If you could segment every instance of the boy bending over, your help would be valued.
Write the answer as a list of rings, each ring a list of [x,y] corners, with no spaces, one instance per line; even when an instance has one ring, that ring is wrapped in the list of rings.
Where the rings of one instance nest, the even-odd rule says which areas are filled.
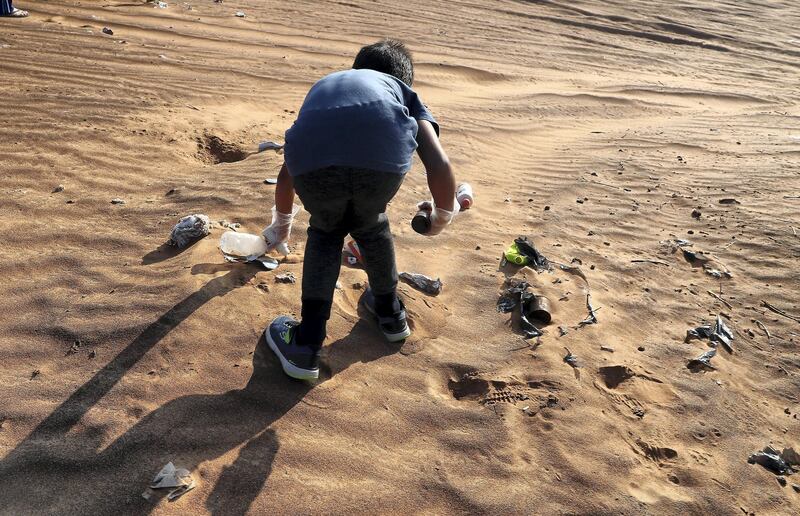
[[[303,266],[301,323],[286,315],[276,318],[265,331],[266,340],[279,359],[286,374],[296,379],[317,379],[319,372],[319,353],[324,340],[341,263],[341,252],[346,234],[352,235],[361,251],[370,286],[364,295],[364,306],[376,316],[381,330],[389,341],[400,341],[411,335],[404,307],[396,292],[398,278],[392,237],[385,212],[387,203],[395,196],[411,163],[415,149],[426,169],[428,185],[433,198],[430,235],[439,234],[454,217],[455,179],[447,157],[438,140],[438,124],[412,88],[414,71],[410,54],[400,41],[386,40],[363,48],[356,56],[352,69],[331,74],[318,81],[308,92],[294,125],[285,134],[285,162],[278,175],[272,224],[262,232],[270,247],[287,243],[296,210],[293,205],[295,191],[311,216]]]

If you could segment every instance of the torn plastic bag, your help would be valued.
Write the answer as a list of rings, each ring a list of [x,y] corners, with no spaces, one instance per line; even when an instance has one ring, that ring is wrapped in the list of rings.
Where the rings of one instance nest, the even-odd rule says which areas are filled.
[[[526,236],[521,236],[514,241],[520,254],[528,258],[528,264],[537,270],[550,270],[550,263],[535,247],[533,243]]]
[[[712,342],[720,342],[729,353],[733,353],[733,349],[731,345],[731,342],[734,338],[732,331],[726,326],[721,316],[717,315],[714,331],[710,338]]]
[[[439,278],[433,279],[424,275],[415,273],[402,272],[399,277],[417,289],[429,295],[436,296],[442,292],[443,284]]]
[[[497,311],[501,313],[510,313],[519,305],[521,296],[529,287],[528,283],[524,281],[513,282],[512,280],[511,284],[501,296],[498,300],[497,305]]]
[[[704,325],[695,328],[687,330],[686,338],[685,338],[684,342],[689,342],[695,339],[710,339],[713,333],[712,327],[708,325]]]
[[[154,478],[150,486],[151,489],[176,488],[168,493],[167,497],[170,501],[175,499],[192,489],[196,486],[195,482],[188,470],[182,468],[176,469],[172,462],[168,462]]]
[[[687,365],[687,368],[695,372],[697,372],[705,369],[708,370],[717,370],[710,362],[712,358],[716,355],[716,350],[717,349],[713,348],[708,351],[704,353],[699,357],[695,359],[690,360]]]
[[[527,339],[538,337],[543,335],[543,333],[539,328],[532,324],[528,318],[531,304],[535,298],[534,294],[529,292],[523,292],[520,297],[520,323],[523,333]]]
[[[209,217],[203,214],[194,214],[182,218],[172,229],[168,243],[181,249],[193,242],[202,238],[210,234],[210,221]]]
[[[777,475],[793,474],[793,470],[780,453],[769,445],[763,449],[763,451],[757,452],[749,456],[748,463],[753,464],[759,464]]]

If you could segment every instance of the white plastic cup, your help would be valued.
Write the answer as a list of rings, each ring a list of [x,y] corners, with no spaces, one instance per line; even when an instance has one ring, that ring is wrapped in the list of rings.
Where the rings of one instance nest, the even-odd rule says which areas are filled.
[[[456,197],[461,211],[467,210],[472,206],[474,202],[473,191],[471,187],[468,183],[463,183],[459,185],[457,190]]]
[[[268,248],[267,241],[260,235],[256,235],[231,231],[227,231],[221,236],[219,246],[222,252],[231,256],[242,257],[252,259],[262,256],[267,252]]]

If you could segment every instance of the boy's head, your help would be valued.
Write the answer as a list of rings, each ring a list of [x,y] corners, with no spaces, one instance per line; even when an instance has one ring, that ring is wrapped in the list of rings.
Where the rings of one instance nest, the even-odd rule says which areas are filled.
[[[390,39],[384,40],[361,48],[357,55],[353,64],[353,69],[369,69],[388,74],[395,77],[411,87],[414,74],[411,54],[401,41]]]

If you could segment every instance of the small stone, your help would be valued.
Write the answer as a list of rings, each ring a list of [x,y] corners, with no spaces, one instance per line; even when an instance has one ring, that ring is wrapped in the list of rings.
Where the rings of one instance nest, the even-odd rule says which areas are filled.
[[[67,200],[66,203],[67,204],[74,204],[75,202],[74,200],[70,199],[71,200]]]
[[[266,282],[262,281],[255,287],[257,288],[263,292],[266,293],[270,292],[269,291],[269,286]]]
[[[603,351],[614,353],[614,349],[610,347],[602,345],[601,344],[600,349]]]
[[[113,30],[107,27],[103,27],[102,32],[105,34],[109,35],[113,35],[114,34]]]
[[[89,359],[93,359],[95,358],[97,354],[95,350],[94,349],[89,351],[88,356]]]
[[[792,487],[794,491],[800,493],[800,485],[796,484],[792,484]]]
[[[638,351],[643,352],[645,351],[645,347],[644,346],[640,346],[636,349],[638,349]]]
[[[640,407],[634,407],[632,410],[633,414],[640,418],[640,419],[644,417],[645,415],[645,411]]]
[[[111,204],[118,205],[122,205],[126,204],[126,201],[122,200],[124,199],[117,198],[115,198],[111,200]]]
[[[52,192],[54,193],[58,193],[64,191],[64,187],[61,183],[54,188]]]
[[[776,478],[779,484],[783,487],[784,487],[787,485],[787,481],[785,477],[781,476],[776,477]]]
[[[171,196],[178,193],[180,191],[176,188],[172,188],[166,192],[165,195],[166,196]]]
[[[700,210],[696,209],[692,209],[694,210],[691,212],[691,216],[696,219],[698,219],[700,218],[702,214]]]
[[[590,270],[595,270],[596,268],[596,266],[594,265],[590,265]]]
[[[687,234],[692,235],[694,234],[694,231],[693,230],[689,230],[688,229]]]
[[[788,407],[784,409],[784,413],[788,415],[792,414],[791,413],[789,408]]]
[[[580,198],[576,199],[576,201],[578,204],[583,204],[584,202],[584,200]]]
[[[29,379],[33,379],[35,378],[41,374],[40,370],[36,369],[31,374],[31,378]]]
[[[481,246],[479,245],[478,244],[475,248],[475,250],[481,250]]]
[[[67,355],[71,355],[77,353],[79,350],[82,344],[80,340],[75,340],[71,347],[67,352]]]
[[[550,209],[551,209],[549,205],[548,205],[544,207],[544,211],[550,211]]]

